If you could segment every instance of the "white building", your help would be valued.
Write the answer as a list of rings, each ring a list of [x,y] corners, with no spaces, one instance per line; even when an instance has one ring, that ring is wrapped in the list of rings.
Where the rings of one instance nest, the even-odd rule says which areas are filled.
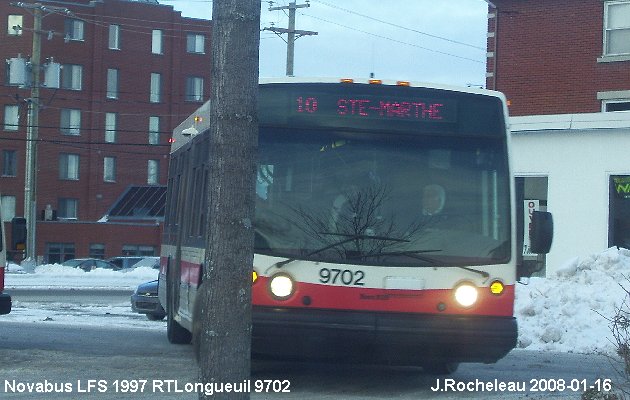
[[[630,247],[630,112],[607,112],[605,113],[553,115],[514,117],[510,119],[512,134],[513,156],[513,168],[517,184],[517,198],[540,200],[554,216],[554,243],[546,259],[546,275],[552,274],[564,264],[573,258],[599,252],[611,246]]]

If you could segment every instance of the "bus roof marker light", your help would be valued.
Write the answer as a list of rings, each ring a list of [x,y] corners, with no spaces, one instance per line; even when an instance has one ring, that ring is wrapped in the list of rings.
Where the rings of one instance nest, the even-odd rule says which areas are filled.
[[[348,78],[342,78],[341,80],[340,78],[340,83],[345,83],[347,84],[354,83],[354,79]]]
[[[412,84],[408,81],[397,81],[396,84],[397,86],[401,86],[410,87],[411,85]]]
[[[379,79],[369,79],[369,84],[377,84],[379,85],[383,83],[383,81]]]

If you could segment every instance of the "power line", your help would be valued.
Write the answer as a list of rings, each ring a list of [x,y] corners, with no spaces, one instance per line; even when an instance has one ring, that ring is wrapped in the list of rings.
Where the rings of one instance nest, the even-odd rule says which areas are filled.
[[[104,127],[100,128],[78,127],[64,127],[64,129],[68,129],[77,128],[81,131],[93,131],[107,133],[140,133],[147,134],[152,133],[157,134],[171,135],[174,133],[170,131],[149,131],[148,129],[144,130],[124,129],[119,128],[113,129],[107,129]],[[19,128],[23,128],[28,127],[28,125],[20,124],[4,124],[5,130],[7,126],[8,127],[17,127],[18,130],[6,134],[16,133],[20,133]],[[58,126],[42,125],[41,124],[36,126],[41,129],[61,131],[62,127]],[[81,135],[64,135],[71,137],[77,137]]]
[[[485,52],[486,48],[463,42],[432,34],[415,29],[407,27],[387,21],[356,12],[327,2],[322,0],[313,0],[331,8],[332,8],[364,18],[387,25],[419,34],[425,36],[445,41],[452,43],[481,50]]]
[[[133,100],[120,100],[122,99],[111,100],[105,99],[101,100],[85,99],[73,97],[63,97],[53,94],[50,99],[45,98],[41,96],[38,99],[30,98],[29,99],[39,104],[41,110],[51,109],[56,110],[70,109],[73,107],[54,106],[49,104],[52,99],[61,101],[84,102],[93,104],[110,105],[114,106],[122,104],[145,105],[151,105],[156,107],[173,106],[189,107],[195,105],[199,108],[205,101],[185,102],[168,102],[156,103]],[[100,111],[92,110],[80,109],[81,113],[96,114],[116,113],[120,116],[126,116],[147,117],[154,116],[168,118],[177,118],[190,116],[191,112],[183,111],[183,113],[173,114],[162,114],[149,111],[145,113],[129,113],[107,110]],[[15,105],[22,105],[28,99],[20,99],[19,96],[8,96],[15,101]],[[105,92],[93,91],[89,93],[103,93]],[[147,92],[138,93],[127,92],[133,94],[144,94]],[[43,102],[48,104],[41,104]]]
[[[109,146],[122,146],[156,148],[170,147],[172,144],[159,144],[137,143],[125,143],[111,142],[89,141],[77,141],[54,139],[45,139],[37,138],[39,139],[16,138],[0,137],[0,140],[7,141],[25,142],[32,141],[36,141],[39,143],[45,143],[63,145],[83,145],[98,146],[102,145]],[[147,154],[145,152],[139,154]]]
[[[311,15],[303,14],[308,17],[351,30],[390,41],[401,44],[444,55],[478,63],[485,64],[485,61],[482,61],[475,59],[433,49],[415,44],[388,37],[383,35],[377,34],[372,33],[367,31],[352,27]]]

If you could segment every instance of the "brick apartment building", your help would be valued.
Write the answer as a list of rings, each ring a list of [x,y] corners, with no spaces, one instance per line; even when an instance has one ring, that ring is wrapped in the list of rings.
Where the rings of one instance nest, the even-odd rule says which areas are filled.
[[[509,102],[517,196],[521,200],[538,200],[554,214],[555,235],[552,249],[547,258],[547,272],[559,269],[570,259],[602,251],[611,246],[630,248],[630,165],[627,154],[630,142],[630,0],[490,0],[489,4],[488,37],[487,88],[505,92]]]
[[[21,6],[5,1],[0,2],[0,59],[29,59],[33,50],[34,5],[42,5],[41,52],[41,74],[39,98],[31,101],[39,106],[39,122],[37,193],[37,251],[40,261],[51,262],[77,257],[103,257],[138,254],[157,255],[159,250],[164,187],[167,177],[170,132],[205,101],[209,92],[211,21],[184,17],[171,6],[159,4],[156,0],[32,0]],[[27,112],[32,87],[14,83],[20,62],[15,60],[0,67],[6,79],[0,90],[0,106],[3,118],[0,128],[0,190],[5,219],[24,215]],[[55,88],[55,63],[60,64],[59,88]]]
[[[630,110],[630,1],[624,0],[492,0],[489,10],[488,41],[487,88],[504,92],[510,101],[510,114],[516,116]]]

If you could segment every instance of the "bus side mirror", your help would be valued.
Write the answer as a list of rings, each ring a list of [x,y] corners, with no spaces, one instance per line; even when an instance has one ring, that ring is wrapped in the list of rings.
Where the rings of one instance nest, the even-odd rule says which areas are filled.
[[[534,211],[531,216],[530,235],[530,252],[538,254],[545,254],[549,253],[553,239],[553,221],[552,214],[548,212],[538,211]]]

